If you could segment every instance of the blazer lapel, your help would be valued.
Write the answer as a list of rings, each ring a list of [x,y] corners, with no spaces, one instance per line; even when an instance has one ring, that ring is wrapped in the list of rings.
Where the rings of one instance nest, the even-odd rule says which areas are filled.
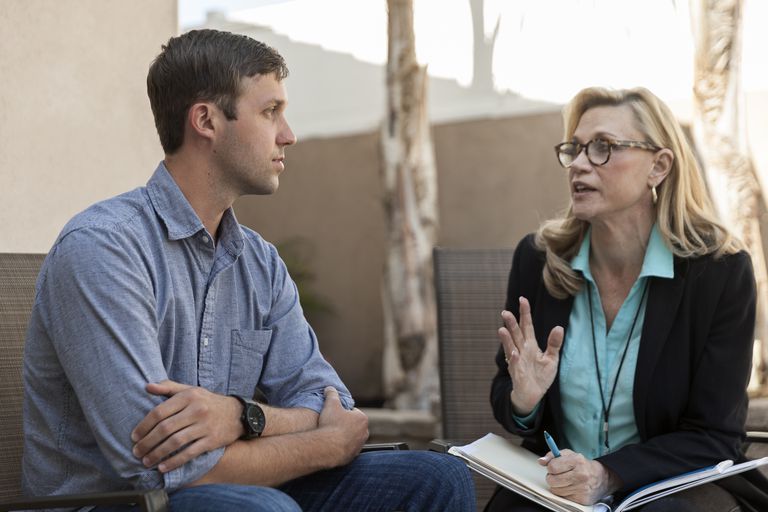
[[[687,263],[676,258],[675,277],[671,279],[653,277],[651,280],[644,323],[638,355],[633,393],[636,419],[645,418],[645,407],[654,369],[676,319],[676,314],[683,295],[687,271]],[[641,438],[646,439],[645,425],[639,422],[638,427]]]

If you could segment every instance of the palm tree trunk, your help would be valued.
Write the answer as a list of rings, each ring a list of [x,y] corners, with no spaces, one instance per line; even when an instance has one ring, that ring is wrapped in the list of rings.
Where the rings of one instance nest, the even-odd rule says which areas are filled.
[[[435,410],[439,400],[439,379],[437,367],[437,347],[436,316],[431,253],[436,241],[438,224],[436,171],[426,106],[427,73],[425,67],[419,66],[416,59],[412,0],[388,0],[389,17],[388,22],[389,50],[386,74],[387,92],[387,114],[381,134],[382,174],[388,245],[382,287],[385,329],[383,370],[385,394],[389,405],[402,409]]]
[[[694,115],[693,132],[713,201],[722,219],[747,246],[752,256],[758,292],[758,305],[756,329],[756,348],[751,386],[753,391],[766,386],[766,362],[768,354],[768,279],[759,219],[764,197],[749,153],[742,110],[743,100],[740,78],[742,0],[699,0],[691,4],[695,39]]]
[[[484,23],[484,0],[470,0],[470,5],[473,30],[473,69],[472,88],[479,92],[486,93],[494,93],[493,62],[493,53],[495,44],[498,36],[500,25],[500,18],[497,19],[493,34],[489,37],[485,36]]]

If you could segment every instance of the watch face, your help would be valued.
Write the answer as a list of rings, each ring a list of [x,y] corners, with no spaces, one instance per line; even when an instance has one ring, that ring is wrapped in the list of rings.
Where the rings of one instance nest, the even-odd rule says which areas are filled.
[[[250,427],[251,433],[255,435],[259,435],[263,432],[265,425],[265,418],[262,408],[255,404],[249,404],[246,408],[246,419]]]

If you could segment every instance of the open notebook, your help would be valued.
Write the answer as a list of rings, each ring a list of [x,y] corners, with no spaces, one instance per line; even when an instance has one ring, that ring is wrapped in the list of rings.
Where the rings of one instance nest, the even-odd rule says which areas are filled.
[[[497,435],[491,433],[468,445],[451,447],[449,453],[464,459],[471,469],[499,484],[510,489],[551,510],[558,512],[619,512],[635,508],[666,495],[755,468],[768,463],[768,457],[734,465],[730,459],[713,466],[660,481],[637,490],[618,503],[611,503],[608,497],[605,502],[590,506],[585,506],[557,496],[549,492],[545,479],[547,469],[537,463],[538,456],[527,450]]]

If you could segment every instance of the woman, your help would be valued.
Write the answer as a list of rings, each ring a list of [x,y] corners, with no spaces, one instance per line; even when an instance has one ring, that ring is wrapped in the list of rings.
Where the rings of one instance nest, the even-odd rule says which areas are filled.
[[[646,88],[619,91],[591,88],[581,91],[565,109],[565,141],[555,147],[560,164],[568,171],[572,203],[564,217],[544,223],[536,234],[523,238],[514,255],[496,362],[499,370],[492,383],[491,401],[496,419],[508,430],[524,438],[524,446],[542,455],[551,492],[583,504],[592,504],[607,495],[623,495],[647,483],[717,463],[725,459],[741,460],[755,316],[755,285],[750,258],[741,245],[716,218],[691,149],[670,110]],[[738,502],[744,510],[768,510],[759,476],[748,473],[664,498],[645,506],[642,511],[732,511]],[[490,501],[487,511],[544,510],[501,488]],[[562,456],[555,458],[543,442],[543,430],[550,432],[562,449]]]

